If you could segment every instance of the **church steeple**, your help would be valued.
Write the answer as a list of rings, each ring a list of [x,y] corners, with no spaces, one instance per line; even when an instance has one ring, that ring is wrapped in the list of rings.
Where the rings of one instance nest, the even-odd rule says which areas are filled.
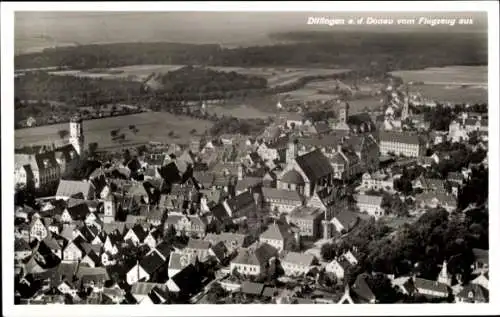
[[[447,267],[447,262],[445,259],[443,262],[442,268],[439,274],[438,278],[438,282],[451,286],[451,277],[448,272]]]

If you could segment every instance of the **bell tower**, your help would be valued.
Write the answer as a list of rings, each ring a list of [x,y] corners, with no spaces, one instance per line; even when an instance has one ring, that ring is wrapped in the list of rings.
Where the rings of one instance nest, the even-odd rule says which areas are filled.
[[[443,263],[442,268],[439,274],[438,278],[438,282],[451,286],[451,284],[452,280],[450,275],[447,270],[447,263],[446,259]]]
[[[77,116],[75,116],[71,118],[70,123],[70,136],[69,140],[70,144],[74,147],[76,151],[80,157],[83,153],[84,147],[84,137],[83,130],[82,121],[81,117]]]
[[[116,209],[115,203],[112,195],[108,195],[104,200],[104,213],[103,222],[106,223],[111,223],[115,221]]]
[[[343,102],[345,103],[342,103],[339,109],[339,122],[342,124],[347,124],[347,120],[349,115],[349,105],[347,102]]]

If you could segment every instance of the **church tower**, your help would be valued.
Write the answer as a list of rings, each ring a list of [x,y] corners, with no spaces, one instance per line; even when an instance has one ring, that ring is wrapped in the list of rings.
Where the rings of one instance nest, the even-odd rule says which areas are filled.
[[[409,93],[407,88],[406,91],[404,99],[403,108],[402,106],[401,121],[402,121],[406,120],[409,116]]]
[[[84,136],[83,131],[82,120],[79,116],[75,116],[71,118],[70,123],[70,136],[69,140],[70,144],[74,147],[76,151],[80,157],[83,153],[84,147]]]
[[[347,120],[349,115],[349,104],[346,102],[345,102],[340,106],[339,111],[339,123],[343,124],[347,124]]]
[[[439,274],[438,278],[438,282],[451,286],[452,279],[447,270],[447,263],[446,259],[443,263],[442,268]]]
[[[104,211],[103,222],[106,223],[111,223],[115,221],[116,210],[116,206],[112,195],[108,195],[104,200]]]
[[[287,164],[294,160],[298,155],[298,140],[296,139],[291,141],[290,141],[287,146],[286,155],[285,160]]]

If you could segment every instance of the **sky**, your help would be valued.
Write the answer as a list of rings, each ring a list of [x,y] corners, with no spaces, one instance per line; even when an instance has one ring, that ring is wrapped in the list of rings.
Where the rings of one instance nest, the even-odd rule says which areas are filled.
[[[305,12],[80,12],[15,12],[15,48],[17,53],[39,50],[50,46],[115,42],[159,41],[197,43],[213,43],[243,45],[267,45],[271,43],[266,35],[275,32],[317,30],[342,31],[353,31],[364,30],[388,32],[409,31],[417,30],[433,32],[437,30],[455,32],[459,31],[474,32],[487,30],[486,14],[475,12],[446,13],[432,12],[427,13],[423,12],[378,12],[374,13],[364,12],[315,12],[311,13]],[[424,25],[405,26],[397,25],[385,26],[377,25],[343,26],[307,25],[308,17],[319,17],[345,19],[362,17],[391,18],[395,20],[399,18],[418,18],[423,16],[434,18],[473,18],[474,25],[428,27]]]

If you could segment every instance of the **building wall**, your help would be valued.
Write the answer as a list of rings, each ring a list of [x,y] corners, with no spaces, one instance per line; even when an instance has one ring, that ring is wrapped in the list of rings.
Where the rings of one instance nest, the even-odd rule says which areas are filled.
[[[261,267],[256,265],[249,265],[234,263],[230,263],[230,268],[232,273],[235,269],[241,274],[248,275],[252,275],[256,276],[260,274],[261,272]]]
[[[286,276],[295,276],[305,274],[309,271],[310,267],[306,265],[304,265],[288,262],[284,262],[283,261],[282,266]]]
[[[372,216],[376,217],[376,218],[380,217],[384,215],[384,211],[383,210],[380,206],[368,204],[357,203],[357,207],[359,208],[361,212],[365,212]]]
[[[380,144],[380,155],[387,155],[392,152],[398,155],[404,155],[408,157],[417,157],[422,155],[423,150],[423,146],[416,144],[409,144],[397,142],[381,141]]]

